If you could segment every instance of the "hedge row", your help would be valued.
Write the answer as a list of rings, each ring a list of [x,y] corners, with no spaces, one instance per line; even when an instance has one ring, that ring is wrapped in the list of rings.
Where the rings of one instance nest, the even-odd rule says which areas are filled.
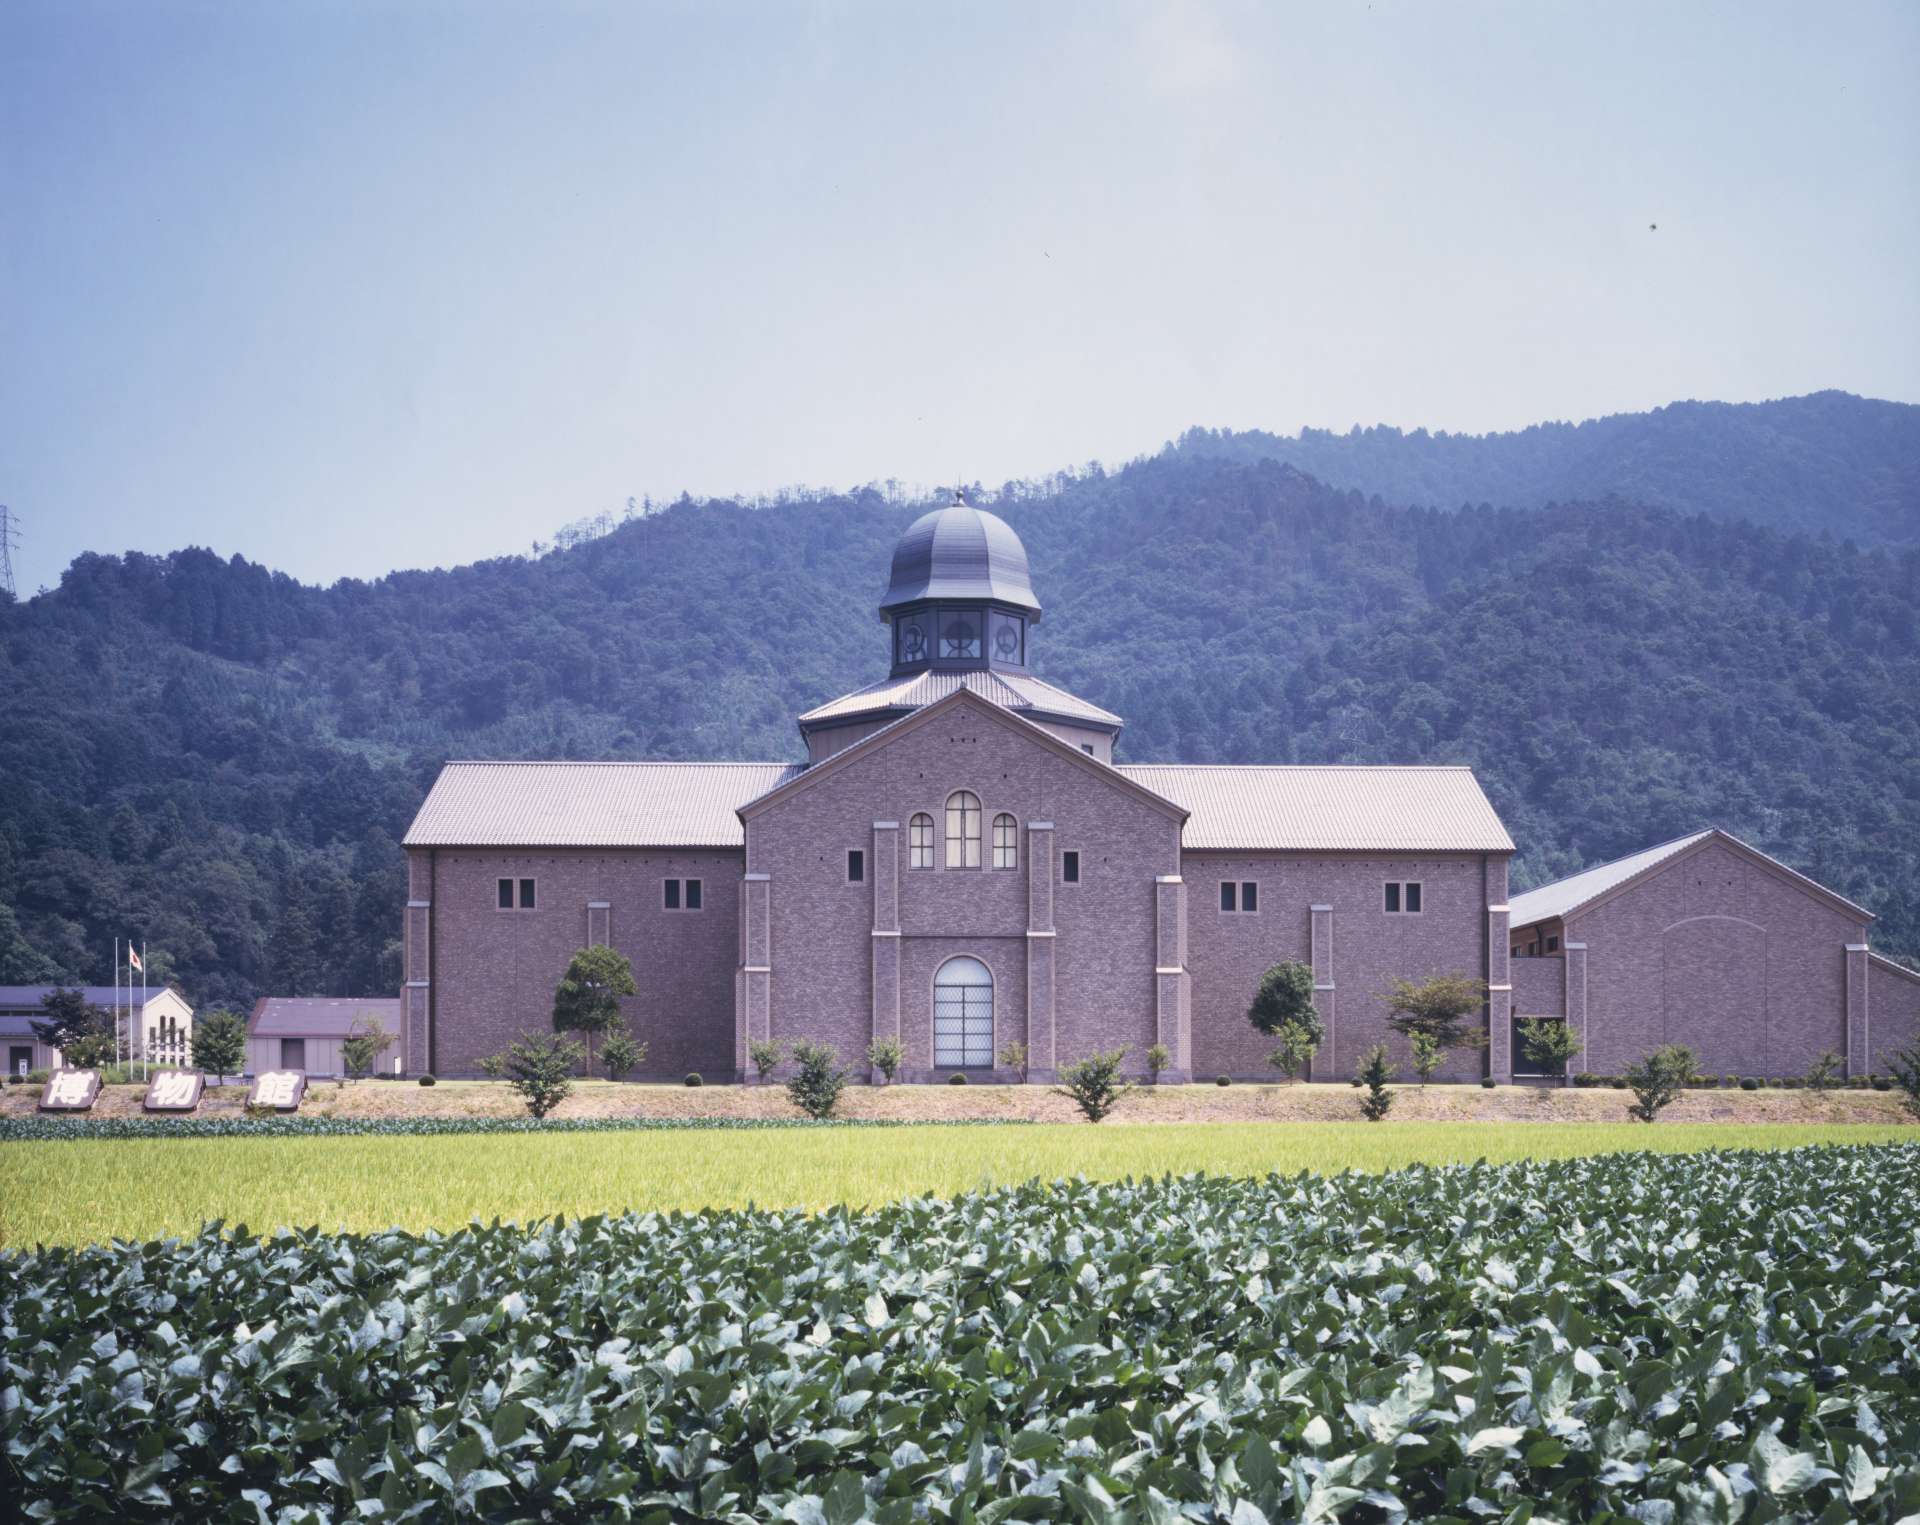
[[[38,1115],[0,1118],[0,1142],[99,1139],[255,1138],[322,1137],[365,1135],[408,1137],[464,1134],[574,1133],[686,1130],[835,1129],[958,1126],[1026,1126],[1028,1119],[963,1120],[754,1118],[650,1118],[628,1117],[548,1119],[480,1117],[343,1118],[295,1115],[254,1117],[97,1118]]]
[[[33,1519],[288,1521],[702,1519],[803,1525],[1231,1521],[1902,1521],[1920,1508],[1920,1145],[1593,1159],[1318,1177],[1041,1185],[860,1212],[705,1212],[472,1228],[451,1234],[221,1236],[0,1257],[0,1449],[16,1506]]]

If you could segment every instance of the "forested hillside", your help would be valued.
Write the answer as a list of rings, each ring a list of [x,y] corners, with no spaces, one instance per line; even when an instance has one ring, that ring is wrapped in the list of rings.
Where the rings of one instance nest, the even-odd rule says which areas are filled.
[[[1261,432],[1191,431],[1173,448],[1179,452],[1239,460],[1276,459],[1336,486],[1354,488],[1391,502],[1452,508],[1471,503],[1523,507],[1607,496],[1813,533],[1824,531],[1868,545],[1920,545],[1920,407],[1826,392],[1757,404],[1681,402],[1648,413],[1617,415],[1575,424],[1544,423],[1514,433],[1473,436],[1378,427],[1341,434],[1310,429],[1291,439]]]
[[[1410,509],[1326,486],[1286,465],[1186,447],[1125,469],[1002,489],[994,504],[1026,538],[1046,616],[1033,641],[1039,672],[1128,718],[1120,752],[1129,761],[1462,761],[1475,765],[1522,847],[1516,888],[1707,823],[1719,824],[1881,912],[1879,947],[1920,954],[1920,549],[1874,548],[1614,499],[1532,508]],[[105,981],[114,936],[141,935],[196,1001],[247,999],[255,992],[364,994],[394,989],[403,883],[397,841],[438,765],[446,757],[794,757],[794,713],[884,673],[885,636],[874,615],[894,538],[923,506],[867,492],[754,507],[685,501],[566,551],[319,589],[210,553],[81,557],[51,594],[0,609],[0,983],[56,977]]]

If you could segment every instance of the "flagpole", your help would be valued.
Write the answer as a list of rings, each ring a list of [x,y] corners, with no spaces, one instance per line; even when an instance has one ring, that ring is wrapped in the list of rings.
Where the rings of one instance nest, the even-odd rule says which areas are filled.
[[[147,1001],[146,943],[143,937],[141,947],[141,1004],[140,1017],[142,1036],[142,1079],[148,1078],[149,1068],[150,1046],[144,1024]]]
[[[120,974],[119,941],[116,935],[114,948],[113,963],[114,980],[113,1013],[115,1063],[119,1061],[119,982]]]

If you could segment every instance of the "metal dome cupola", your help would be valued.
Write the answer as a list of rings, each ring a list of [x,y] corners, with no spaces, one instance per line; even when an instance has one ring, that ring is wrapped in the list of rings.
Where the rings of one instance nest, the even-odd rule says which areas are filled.
[[[1040,621],[1042,609],[1032,590],[1026,550],[1015,531],[995,514],[968,505],[957,490],[953,504],[921,516],[904,532],[894,551],[889,585],[879,611],[892,630],[894,672],[930,669],[1028,668],[1027,627]]]

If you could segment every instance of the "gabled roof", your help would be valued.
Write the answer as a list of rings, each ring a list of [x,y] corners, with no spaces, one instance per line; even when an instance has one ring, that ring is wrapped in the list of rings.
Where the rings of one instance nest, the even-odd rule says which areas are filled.
[[[736,809],[803,770],[799,763],[575,762],[458,761],[446,763],[404,838],[405,846],[564,847],[743,847],[745,836]]]
[[[248,1024],[250,1036],[342,1038],[350,1036],[358,1019],[376,1016],[389,1033],[398,1034],[401,1002],[396,998],[265,998],[257,1000]]]
[[[1026,717],[962,686],[937,701],[892,721],[815,765],[800,771],[739,808],[742,819],[775,800],[836,772],[905,733],[958,707],[974,707],[1022,730],[1040,744],[1082,768],[1105,777],[1127,793],[1184,822],[1187,810],[1119,770],[1065,741]]]
[[[803,729],[824,722],[922,708],[964,688],[1008,710],[1025,711],[1116,729],[1123,724],[1121,717],[1030,675],[994,670],[970,670],[959,672],[928,671],[887,678],[810,710],[798,718]]]
[[[1512,852],[1515,846],[1470,769],[1456,766],[1313,766],[1127,765],[1116,770],[1190,812],[1182,842],[1185,850],[1293,851]]]
[[[1573,914],[1650,873],[1654,869],[1716,841],[1783,876],[1807,892],[1867,921],[1875,915],[1719,828],[1708,828],[1652,847],[1510,898],[1509,930]]]
[[[0,1011],[29,1011],[36,1016],[40,1015],[42,998],[57,986],[51,985],[33,986],[0,986]],[[112,1010],[117,1006],[124,1010],[130,1000],[127,988],[87,986],[79,987],[88,1003]],[[146,986],[146,999],[149,1004],[168,995],[171,987],[161,984]],[[131,1005],[140,1006],[140,987],[136,982],[131,999]]]

